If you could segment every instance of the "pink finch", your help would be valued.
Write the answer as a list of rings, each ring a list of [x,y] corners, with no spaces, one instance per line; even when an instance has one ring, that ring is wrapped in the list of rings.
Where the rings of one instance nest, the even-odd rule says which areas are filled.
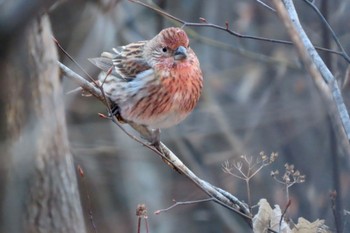
[[[171,27],[163,30],[151,40],[141,41],[122,46],[119,50],[114,49],[114,53],[103,52],[100,58],[89,59],[91,62],[105,72],[100,74],[99,79],[102,84],[105,93],[116,106],[116,111],[124,120],[147,126],[154,129],[171,127],[186,118],[193,109],[197,103],[201,94],[203,78],[198,59],[193,51],[189,46],[189,40],[187,34],[180,28]],[[113,66],[112,74],[106,76],[106,72]]]

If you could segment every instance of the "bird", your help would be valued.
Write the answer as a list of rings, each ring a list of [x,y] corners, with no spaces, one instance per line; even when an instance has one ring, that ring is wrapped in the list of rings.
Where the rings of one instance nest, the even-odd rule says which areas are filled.
[[[151,129],[158,130],[171,127],[183,121],[192,111],[198,102],[203,88],[203,77],[199,61],[196,55],[189,45],[189,39],[186,33],[182,28],[174,27],[170,27],[162,30],[155,36],[152,39],[135,42],[113,49],[113,52],[103,52],[100,57],[94,58],[90,58],[89,61],[102,70],[98,78],[106,96],[110,99],[113,104],[113,114],[117,115],[126,122],[133,122],[140,125],[143,125]],[[160,140],[158,135],[155,140]]]

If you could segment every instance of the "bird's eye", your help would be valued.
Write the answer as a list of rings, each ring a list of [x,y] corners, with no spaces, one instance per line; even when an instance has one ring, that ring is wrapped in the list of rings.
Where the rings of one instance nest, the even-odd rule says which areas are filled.
[[[167,47],[163,47],[162,50],[162,52],[166,53],[168,51]]]

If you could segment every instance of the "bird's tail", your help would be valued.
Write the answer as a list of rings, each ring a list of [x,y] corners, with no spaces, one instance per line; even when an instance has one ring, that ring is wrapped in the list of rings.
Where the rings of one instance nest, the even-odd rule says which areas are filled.
[[[94,58],[89,58],[88,60],[97,67],[103,71],[107,73],[110,72],[111,68],[112,66],[113,68],[113,59],[114,59],[116,55],[108,52],[103,52],[100,57]],[[116,76],[118,74],[113,74],[114,70],[112,70],[112,75]]]
[[[111,53],[107,52],[103,52],[101,55],[101,57],[91,58],[88,59],[89,61],[104,72],[109,72],[109,71],[113,65],[113,59],[115,55],[114,55]],[[87,96],[87,97],[91,96],[91,94],[83,90],[83,88],[79,87],[69,91],[66,93],[67,95],[74,94],[81,92],[82,96]],[[101,74],[100,76],[99,74],[99,80],[100,78]],[[91,84],[93,84],[92,81]]]

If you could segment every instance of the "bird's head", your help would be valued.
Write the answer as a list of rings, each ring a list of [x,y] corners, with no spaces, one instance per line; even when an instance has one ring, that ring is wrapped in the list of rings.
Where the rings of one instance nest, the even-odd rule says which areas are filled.
[[[162,30],[159,34],[149,41],[145,49],[145,56],[149,56],[150,60],[155,65],[161,63],[161,64],[170,65],[180,63],[186,61],[189,51],[189,40],[187,35],[185,31],[180,28],[171,27]]]

